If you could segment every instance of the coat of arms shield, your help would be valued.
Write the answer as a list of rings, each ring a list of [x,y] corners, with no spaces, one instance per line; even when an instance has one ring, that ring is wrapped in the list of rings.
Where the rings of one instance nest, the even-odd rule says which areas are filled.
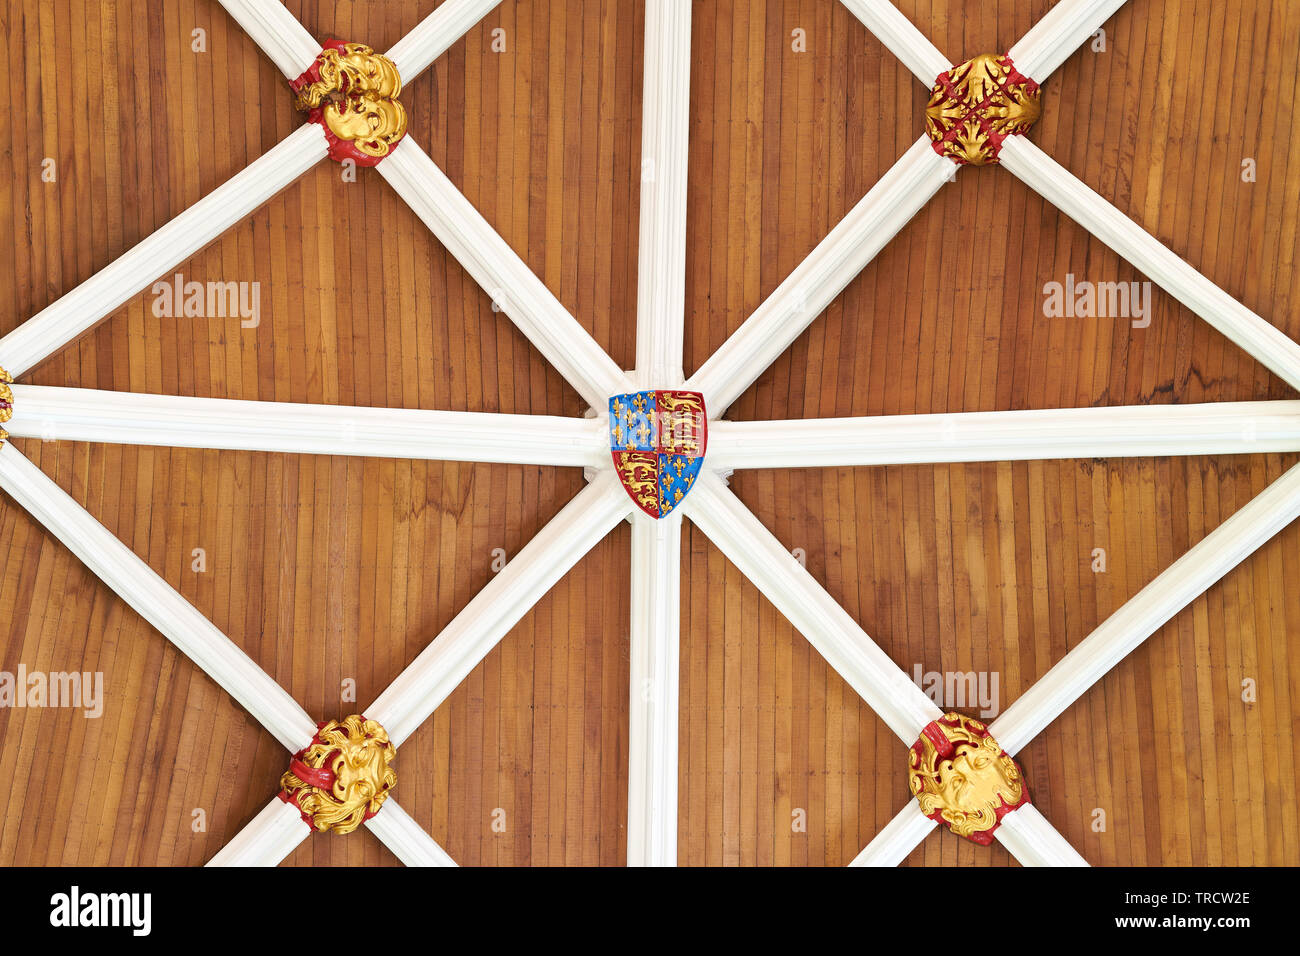
[[[699,472],[707,445],[707,421],[703,397],[700,393],[680,390],[648,390],[612,396],[609,403],[610,445],[616,472],[632,500],[651,517],[660,518],[672,512],[690,491]]]

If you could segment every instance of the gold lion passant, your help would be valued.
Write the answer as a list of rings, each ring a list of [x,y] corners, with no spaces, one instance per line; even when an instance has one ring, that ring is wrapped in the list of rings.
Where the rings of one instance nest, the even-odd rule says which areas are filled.
[[[378,812],[396,782],[396,775],[391,765],[397,751],[380,723],[354,714],[343,719],[322,723],[311,743],[296,754],[281,779],[281,799],[294,804],[302,814],[304,821],[316,830],[349,833]]]

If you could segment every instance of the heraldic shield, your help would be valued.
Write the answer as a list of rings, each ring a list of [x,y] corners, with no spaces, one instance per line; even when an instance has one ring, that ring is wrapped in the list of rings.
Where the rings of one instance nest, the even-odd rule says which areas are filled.
[[[650,516],[657,518],[667,515],[681,502],[692,487],[699,472],[707,445],[707,422],[703,397],[700,393],[676,390],[649,390],[613,396],[609,402],[611,451],[617,474],[632,500]]]

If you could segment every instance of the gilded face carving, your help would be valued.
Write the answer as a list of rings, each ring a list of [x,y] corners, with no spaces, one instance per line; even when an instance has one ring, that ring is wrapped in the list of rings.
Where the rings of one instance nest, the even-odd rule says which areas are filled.
[[[311,68],[292,85],[297,93],[296,107],[304,111],[313,111],[313,119],[319,118],[336,140],[349,144],[356,152],[353,158],[377,160],[387,155],[405,134],[408,122],[406,112],[397,98],[402,88],[401,78],[395,63],[362,44],[331,42],[321,53]]]
[[[350,43],[345,46],[345,53],[335,56],[336,71],[343,76],[341,87],[346,94],[372,93],[379,98],[394,98],[400,94],[402,86],[401,78],[394,63],[386,57],[375,54],[371,48],[362,44]]]
[[[1028,800],[1019,768],[990,735],[982,723],[958,714],[949,714],[929,725],[910,753],[909,784],[924,814],[945,824],[958,835],[986,844],[1004,814]]]
[[[329,103],[324,110],[324,119],[327,127],[339,138],[353,142],[356,148],[369,155],[378,157],[386,155],[405,132],[407,122],[404,109],[398,101],[365,97],[349,97],[339,103]]]
[[[353,714],[342,721],[331,721],[321,726],[311,744],[298,753],[281,779],[285,797],[296,805],[310,825],[321,831],[350,832],[379,810],[397,780],[390,764],[396,754],[386,732],[377,722]]]

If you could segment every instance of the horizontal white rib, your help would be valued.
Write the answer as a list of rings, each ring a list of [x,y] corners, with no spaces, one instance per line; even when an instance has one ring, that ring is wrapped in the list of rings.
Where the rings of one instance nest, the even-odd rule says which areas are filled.
[[[1124,4],[1125,0],[1061,0],[1010,49],[1009,54],[1018,71],[1041,83],[1065,62],[1075,50],[1086,41]]]
[[[407,136],[377,168],[449,251],[543,355],[595,410],[605,410],[609,396],[634,389],[626,376],[538,278],[411,138]]]
[[[690,379],[687,387],[704,393],[709,416],[718,419],[735,399],[785,350],[920,209],[952,175],[956,164],[936,154],[927,136],[922,136],[735,332],[723,344]]]
[[[772,421],[716,422],[709,425],[709,467],[721,471],[740,468],[824,467],[923,463],[1230,454],[1300,451],[1300,400],[1180,405],[1160,405]]]
[[[1003,817],[998,827],[994,831],[994,837],[1023,865],[1029,867],[1088,867],[1088,863],[1032,804],[1027,804]]]
[[[1218,527],[1116,611],[991,723],[990,731],[1008,753],[1015,754],[1150,635],[1300,515],[1300,465],[1296,465]]]
[[[1002,165],[1177,299],[1293,387],[1300,390],[1300,345],[1210,281],[1081,181],[1023,137],[1015,136],[1005,139],[1000,155]]]
[[[684,310],[691,43],[691,0],[652,0],[646,5],[642,124],[639,261],[637,277],[637,379],[643,387],[678,387],[684,380],[682,365]]]
[[[295,750],[315,734],[316,725],[298,703],[250,658],[145,563],[56,484],[8,443],[0,447],[0,487],[70,549],[82,562],[237,701],[285,746]]]
[[[364,713],[384,726],[396,746],[406,739],[446,698],[552,586],[635,507],[610,470],[603,471],[567,505],[490,581]]]
[[[296,79],[312,64],[321,50],[321,45],[278,0],[220,0],[221,5],[288,79]]]
[[[631,604],[627,861],[629,866],[673,866],[677,865],[679,678],[681,516],[675,513],[659,520],[636,516],[632,523],[631,570]]]
[[[280,863],[313,833],[312,829],[305,824],[299,811],[295,806],[276,797],[271,800],[232,840],[208,861],[207,867],[273,867]]]
[[[516,463],[563,466],[601,466],[609,463],[609,448],[602,421],[561,417],[303,404],[169,396],[55,387],[14,385],[15,414],[7,429],[16,437],[165,446],[456,461]]]
[[[845,6],[867,27],[870,32],[928,87],[934,86],[939,74],[951,68],[951,63],[920,30],[915,27],[889,0],[842,0]]]
[[[322,126],[313,123],[303,126],[255,162],[110,264],[0,340],[0,365],[17,377],[73,341],[178,263],[183,262],[235,225],[326,157],[328,149]]]
[[[914,799],[908,801],[896,815],[851,862],[849,866],[893,867],[899,865],[925,838],[939,824],[922,814],[918,802]]]
[[[384,843],[405,866],[412,867],[456,867],[456,863],[433,839],[429,834],[402,809],[390,795],[376,815],[365,822],[370,831]]]
[[[680,507],[687,516],[825,658],[828,663],[908,746],[915,742],[924,726],[943,713],[910,679],[745,506],[712,471],[702,471]]]
[[[390,49],[386,54],[396,65],[404,84],[409,83],[497,6],[502,0],[446,0],[427,16],[411,31]]]

